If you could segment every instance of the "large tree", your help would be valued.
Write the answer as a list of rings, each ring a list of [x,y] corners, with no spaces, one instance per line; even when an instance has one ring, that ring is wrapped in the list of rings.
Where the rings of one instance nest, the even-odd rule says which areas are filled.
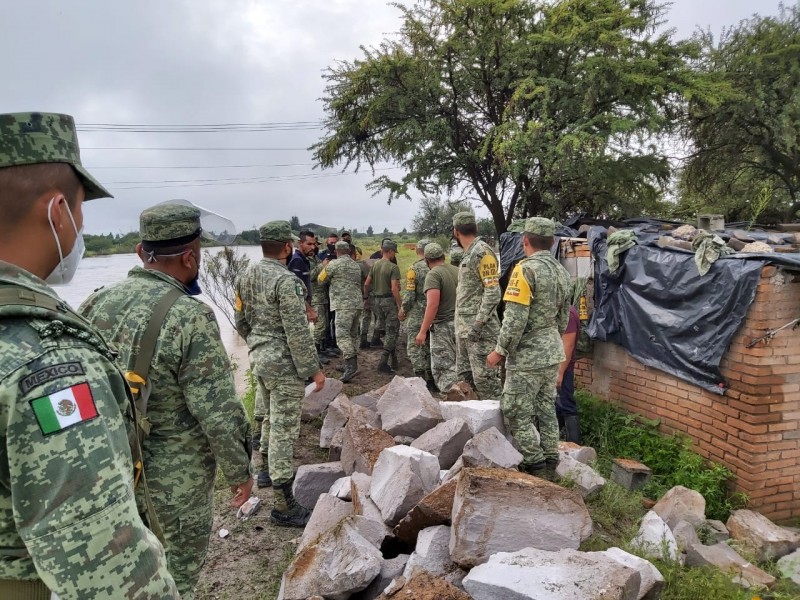
[[[321,166],[372,167],[383,162],[400,163],[405,174],[399,179],[379,175],[367,186],[376,193],[387,193],[390,202],[415,188],[430,196],[470,191],[490,210],[497,232],[504,232],[514,217],[582,211],[599,215],[618,216],[655,208],[671,173],[669,162],[655,143],[661,135],[671,133],[683,109],[685,95],[703,93],[703,87],[687,64],[698,52],[695,43],[673,41],[669,33],[655,33],[666,9],[653,0],[422,0],[411,8],[395,5],[402,14],[401,30],[375,48],[363,48],[360,59],[338,63],[327,71],[325,134],[312,149]]]
[[[724,31],[717,41],[708,31],[698,36],[703,48],[699,69],[728,89],[719,102],[708,102],[706,98],[698,97],[690,103],[687,136],[694,145],[694,151],[681,175],[683,208],[722,211],[729,219],[746,220],[753,218],[760,208],[766,220],[795,219],[800,208],[800,4],[780,10],[776,17],[754,17]],[[759,201],[768,193],[768,207]]]
[[[458,212],[472,210],[470,204],[464,201],[453,201],[437,198],[425,197],[420,200],[420,208],[412,222],[412,228],[417,234],[433,236],[450,235],[453,229],[452,220],[454,215]]]

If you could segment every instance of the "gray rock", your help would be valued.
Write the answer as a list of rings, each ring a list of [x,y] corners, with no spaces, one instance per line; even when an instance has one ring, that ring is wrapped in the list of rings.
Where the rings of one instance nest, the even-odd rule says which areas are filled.
[[[779,558],[788,554],[800,547],[800,534],[788,530],[773,523],[761,514],[748,510],[736,510],[730,516],[726,525],[732,538],[755,553],[758,561],[767,561]]]
[[[589,464],[594,463],[597,459],[597,454],[593,447],[583,446],[570,442],[563,442],[559,442],[559,457],[568,456],[584,464]]]
[[[406,446],[395,446],[382,451],[374,467],[370,490],[370,496],[380,510],[383,520],[387,525],[394,526],[424,497],[438,487],[439,471],[439,462],[432,454]]]
[[[381,595],[386,587],[397,577],[401,576],[409,558],[408,554],[400,554],[396,558],[384,560],[380,573],[365,590],[352,596],[352,600],[375,600]]]
[[[416,439],[410,436],[403,436],[397,435],[399,436],[394,436],[394,440],[396,444],[407,445],[411,445],[415,440]]]
[[[382,429],[392,435],[401,435],[416,438],[435,426],[442,418],[438,403],[431,395],[424,380],[418,377],[410,378],[395,376],[378,402],[377,406],[382,422]]]
[[[449,542],[451,534],[450,527],[444,526],[438,526],[425,529],[419,533],[415,549],[410,557],[402,575],[407,581],[422,573],[426,572],[434,576],[440,577],[452,584],[461,587],[461,583],[466,573],[451,560],[449,552]]]
[[[739,240],[733,237],[728,240],[727,245],[731,248],[736,252],[741,251],[747,244],[744,242]]]
[[[381,419],[376,410],[365,407],[353,403],[350,409],[350,418],[359,422],[370,426],[377,429],[382,429],[382,424]]]
[[[383,561],[380,551],[360,534],[356,526],[345,519],[340,525],[299,551],[285,573],[284,592],[284,600],[306,600],[309,596],[320,595],[332,600],[346,600],[354,593],[365,589],[380,572]]]
[[[685,521],[681,521],[672,529],[674,537],[678,546],[679,551],[684,553],[693,545],[702,543],[694,526]]]
[[[367,408],[373,411],[377,411],[377,403],[380,398],[388,387],[388,383],[380,388],[352,398],[353,403]]]
[[[361,536],[368,541],[379,550],[380,550],[386,537],[391,533],[389,529],[382,522],[371,519],[362,515],[354,515],[347,516],[345,521],[352,524]]]
[[[648,558],[667,560],[678,560],[680,554],[677,543],[671,530],[658,514],[651,510],[643,518],[638,532],[631,542],[631,546],[636,548]]]
[[[441,484],[447,483],[456,477],[461,471],[464,467],[463,459],[459,457],[452,467],[442,475],[440,473],[440,480]]]
[[[354,473],[351,477],[351,494],[354,513],[378,522],[383,523],[381,512],[370,497],[371,477],[361,473]]]
[[[459,476],[453,505],[450,547],[451,559],[465,569],[483,563],[493,554],[503,551],[515,551],[531,547],[552,551],[568,548],[577,549],[582,541],[592,534],[592,520],[579,493],[529,475],[506,469],[463,469]]]
[[[370,475],[377,460],[382,450],[395,444],[394,439],[387,433],[351,418],[343,431],[341,457],[340,461],[345,474],[351,475],[355,472],[360,472]]]
[[[344,384],[337,379],[326,378],[323,389],[318,392],[314,392],[315,384],[311,383],[305,389],[305,395],[302,404],[302,409],[301,418],[305,421],[309,421],[320,417],[331,403],[342,391]]]
[[[629,459],[618,458],[613,461],[612,468],[611,479],[620,486],[631,491],[638,489],[646,485],[650,480],[652,476],[652,470],[642,463]]]
[[[725,543],[721,543],[711,546],[706,546],[699,544],[690,547],[687,551],[687,566],[697,567],[704,566],[713,566],[730,575],[733,582],[747,588],[764,586],[769,587],[775,583],[775,578],[748,562]]]
[[[701,524],[705,519],[705,499],[700,493],[682,486],[675,486],[666,493],[656,504],[652,509],[671,528],[681,521],[686,521],[696,526]]]
[[[718,520],[707,520],[699,526],[703,533],[706,545],[712,545],[729,540],[730,538],[730,533],[724,523]]]
[[[799,586],[800,584],[800,550],[795,550],[794,552],[783,557],[777,561],[777,567],[783,578],[789,579]]]
[[[329,449],[328,456],[329,461],[335,461],[341,459],[341,454],[344,435],[344,429],[341,429],[336,432],[331,441]]]
[[[321,494],[328,492],[333,484],[339,479],[345,476],[339,461],[327,463],[308,465],[302,465],[297,469],[292,490],[296,500],[307,509],[312,510]]]
[[[637,600],[641,582],[639,572],[601,553],[585,553],[567,549],[554,552],[531,548],[527,548],[513,553],[500,552],[491,556],[486,563],[473,568],[463,582],[464,587],[474,600],[539,600],[543,599],[576,600]]]
[[[625,566],[634,569],[639,572],[640,578],[640,586],[636,598],[639,600],[657,600],[660,596],[665,586],[665,582],[664,578],[658,569],[651,563],[644,559],[629,553],[619,548],[613,547],[598,554],[603,554]]]
[[[523,457],[507,440],[500,431],[492,427],[477,434],[465,444],[461,458],[465,467],[510,468],[514,468],[522,462]]]
[[[462,453],[465,445],[473,437],[465,421],[461,419],[452,419],[439,424],[415,440],[410,446],[430,453],[438,458],[441,469],[450,469]]]
[[[499,400],[470,400],[461,402],[440,402],[441,413],[445,420],[462,419],[467,423],[471,433],[475,435],[490,428],[494,427],[504,435],[506,434]]]
[[[300,549],[315,541],[337,525],[345,518],[353,514],[353,504],[339,499],[329,494],[322,494],[319,499],[304,530],[299,546]]]
[[[568,456],[561,457],[556,468],[556,473],[559,477],[572,480],[583,498],[588,498],[600,491],[606,484],[606,480],[591,467]]]
[[[328,406],[320,433],[320,447],[324,449],[330,448],[332,440],[337,432],[345,426],[350,416],[350,410],[353,404],[345,394],[339,394]]]
[[[351,477],[347,476],[336,480],[329,490],[328,493],[336,498],[347,501],[351,501],[352,498],[351,493]]]

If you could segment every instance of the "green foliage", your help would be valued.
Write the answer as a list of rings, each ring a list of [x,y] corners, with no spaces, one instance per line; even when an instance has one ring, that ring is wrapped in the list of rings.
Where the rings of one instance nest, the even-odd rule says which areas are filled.
[[[138,232],[131,232],[123,235],[117,234],[98,235],[88,234],[84,234],[84,240],[86,247],[86,256],[104,255],[126,253],[133,253],[137,245],[141,240]]]
[[[648,497],[657,498],[677,484],[700,492],[706,500],[706,513],[709,518],[725,520],[732,509],[743,507],[745,499],[742,495],[729,494],[726,484],[732,476],[729,470],[720,464],[708,462],[699,455],[691,451],[691,442],[687,437],[680,435],[663,435],[659,433],[659,422],[646,419],[638,415],[625,412],[607,402],[581,391],[575,395],[579,403],[584,442],[598,450],[598,465],[602,473],[610,474],[612,458],[629,458],[641,461],[653,470],[653,480],[640,491]]]
[[[213,304],[219,308],[231,325],[235,328],[234,318],[235,292],[235,283],[248,266],[251,260],[241,251],[233,247],[227,246],[217,252],[213,253],[208,250],[204,250],[199,277],[201,286],[205,294]]]
[[[601,551],[613,546],[625,546],[637,533],[640,522],[646,511],[642,504],[642,495],[638,492],[630,492],[609,480],[601,491],[586,501],[594,526],[592,535],[580,545],[582,551]]]
[[[298,231],[302,228],[301,227],[300,221],[298,216],[292,216],[290,219],[290,226],[294,231]]]
[[[366,235],[370,237],[373,236],[374,232],[374,231],[371,225],[367,227]]]
[[[453,228],[452,220],[454,215],[459,212],[472,210],[471,204],[464,201],[454,201],[447,199],[440,199],[432,197],[424,197],[420,202],[420,207],[412,222],[412,229],[420,236],[436,236],[451,235]]]

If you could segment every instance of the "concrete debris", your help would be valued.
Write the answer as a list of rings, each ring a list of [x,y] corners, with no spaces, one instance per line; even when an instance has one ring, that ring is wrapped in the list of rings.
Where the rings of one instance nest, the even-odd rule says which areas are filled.
[[[761,514],[748,510],[736,510],[730,516],[726,525],[732,538],[755,553],[757,560],[762,562],[776,559],[786,555],[800,547],[800,534],[788,530],[773,523]]]
[[[561,441],[563,442],[559,442],[559,451],[560,457],[568,456],[584,464],[591,464],[597,460],[597,454],[593,447],[586,446],[582,446],[575,443]]]
[[[502,552],[492,555],[485,564],[475,567],[463,581],[464,587],[474,600],[522,599],[597,600],[637,600],[641,584],[640,572],[602,553],[585,553],[567,549],[554,552],[531,548],[526,548],[513,553]]]
[[[674,527],[679,521],[686,521],[696,526],[701,524],[705,519],[705,499],[700,493],[682,486],[675,486],[666,493],[656,504],[652,510],[665,521],[670,528]]]
[[[684,553],[693,545],[702,543],[694,526],[685,521],[681,521],[672,529],[679,551]]]
[[[395,445],[393,437],[385,432],[352,419],[346,425],[343,435],[341,457],[341,464],[345,474],[352,475],[355,471],[371,475],[374,466],[380,454],[384,449]]]
[[[423,434],[413,442],[411,446],[430,453],[438,458],[441,469],[450,469],[462,453],[465,445],[473,437],[466,422],[461,419],[452,419],[438,424],[434,428]]]
[[[314,392],[315,384],[313,383],[309,384],[305,389],[305,395],[302,404],[302,409],[301,418],[305,421],[310,421],[321,416],[327,408],[342,391],[344,384],[337,379],[326,378],[323,389],[318,392]]]
[[[380,596],[387,586],[397,577],[401,576],[409,558],[409,554],[401,554],[394,558],[384,560],[380,573],[365,590],[352,596],[352,600],[374,600]]]
[[[627,567],[634,569],[639,572],[640,578],[640,584],[638,592],[636,596],[637,600],[655,600],[660,597],[662,591],[665,585],[664,578],[658,569],[650,562],[616,547],[612,547],[600,553],[614,560]]]
[[[515,468],[522,462],[523,457],[496,428],[492,427],[477,434],[465,444],[461,458],[465,467],[508,468]]]
[[[370,495],[371,477],[361,473],[354,473],[351,477],[351,494],[354,513],[378,522],[383,522],[381,512],[375,504]]]
[[[432,454],[406,446],[395,446],[382,451],[374,467],[370,490],[370,496],[380,510],[384,522],[390,526],[394,526],[421,500],[438,486],[439,472],[439,462]]]
[[[437,488],[425,497],[395,526],[393,533],[396,538],[410,547],[415,547],[419,532],[433,526],[449,524],[450,522],[457,481],[451,480]]]
[[[222,528],[218,530],[218,534],[220,538],[224,539],[228,537],[230,533],[230,531],[224,528]]]
[[[469,400],[477,400],[478,398],[474,389],[468,382],[460,381],[453,384],[450,389],[446,393],[446,402],[459,402]]]
[[[332,462],[341,459],[341,455],[342,447],[344,436],[344,429],[339,429],[335,434],[331,440],[328,455],[328,460]]]
[[[560,478],[572,480],[575,484],[576,488],[581,494],[584,499],[588,498],[600,491],[606,484],[606,480],[591,467],[568,456],[565,456],[560,459],[556,469],[556,473]]]
[[[351,399],[353,403],[377,412],[377,402],[386,390],[389,384],[385,384],[385,385],[375,390],[373,390],[362,395],[356,396]]]
[[[354,403],[353,404],[350,409],[350,419],[369,425],[377,429],[382,429],[382,424],[381,419],[376,410],[361,406]]]
[[[327,493],[341,500],[349,501],[352,499],[351,492],[351,477],[347,476],[336,480]]]
[[[393,582],[377,600],[384,600],[391,598],[398,600],[472,600],[468,594],[441,578],[435,577],[423,572],[408,582],[402,577],[396,578]]]
[[[705,546],[700,544],[692,546],[688,549],[686,564],[693,567],[708,566],[713,566],[730,575],[733,582],[747,588],[756,587],[770,587],[776,582],[775,578],[747,561],[725,543],[721,543],[711,546]]]
[[[396,444],[403,445],[410,445],[417,439],[409,436],[403,436],[397,435],[399,436],[394,436],[394,440]]]
[[[300,541],[299,548],[303,548],[311,543],[316,541],[322,536],[335,527],[344,519],[354,513],[354,508],[352,503],[341,500],[329,494],[322,494],[319,499],[304,530]]]
[[[382,429],[392,435],[401,435],[416,438],[435,426],[442,418],[438,403],[431,395],[423,378],[408,378],[395,376],[378,402],[377,407],[382,420]]]
[[[345,426],[350,416],[350,411],[353,404],[345,394],[339,394],[330,404],[327,409],[320,433],[320,448],[329,449],[335,433]]]
[[[466,422],[472,434],[475,435],[493,427],[505,435],[506,433],[499,400],[470,400],[461,402],[440,402],[441,412],[444,420],[461,419]]]
[[[728,240],[727,245],[731,248],[736,252],[740,251],[748,244],[733,237]]]
[[[391,533],[384,523],[370,519],[361,515],[352,515],[346,518],[348,522],[352,523],[361,536],[368,541],[380,551],[385,539]]]
[[[680,226],[673,231],[672,236],[677,239],[687,241],[691,241],[697,236],[698,230],[693,226],[689,224]]]
[[[747,244],[741,249],[741,252],[746,253],[773,253],[774,251],[773,247],[768,244],[764,242],[759,241],[755,241]]]
[[[336,461],[327,463],[306,465],[302,465],[297,469],[292,490],[295,499],[303,506],[312,511],[320,495],[329,491],[334,483],[345,475],[340,462]]]
[[[449,552],[450,527],[444,526],[437,526],[423,530],[419,535],[414,552],[412,553],[402,575],[406,580],[410,580],[417,575],[426,572],[432,575],[441,577],[459,588],[466,573],[451,560]]]
[[[450,546],[451,559],[465,569],[483,563],[493,554],[500,552],[512,552],[533,546],[540,549],[554,551],[566,548],[576,549],[592,532],[592,521],[581,496],[576,490],[568,490],[550,482],[519,472],[504,469],[466,468],[459,474],[452,513],[452,526]]]
[[[626,489],[631,491],[636,490],[646,485],[650,480],[652,476],[652,469],[640,462],[630,459],[618,458],[613,460],[611,478],[616,483]]]
[[[799,586],[800,584],[800,550],[797,550],[781,558],[777,562],[777,567],[783,578],[789,579]]]
[[[440,476],[440,482],[443,484],[455,479],[464,467],[463,459],[460,456],[459,458],[450,469],[446,471],[444,475]]]
[[[237,510],[237,518],[243,521],[250,519],[259,509],[262,503],[260,497],[252,496]]]
[[[643,517],[639,531],[631,542],[632,547],[639,549],[648,559],[679,560],[680,555],[675,537],[665,521],[652,509]]]

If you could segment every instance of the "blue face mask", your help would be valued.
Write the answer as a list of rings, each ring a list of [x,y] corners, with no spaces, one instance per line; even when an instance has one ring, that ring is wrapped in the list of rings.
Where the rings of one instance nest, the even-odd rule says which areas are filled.
[[[187,291],[189,295],[193,295],[193,296],[202,294],[202,290],[199,283],[199,273],[196,277],[185,286]]]

